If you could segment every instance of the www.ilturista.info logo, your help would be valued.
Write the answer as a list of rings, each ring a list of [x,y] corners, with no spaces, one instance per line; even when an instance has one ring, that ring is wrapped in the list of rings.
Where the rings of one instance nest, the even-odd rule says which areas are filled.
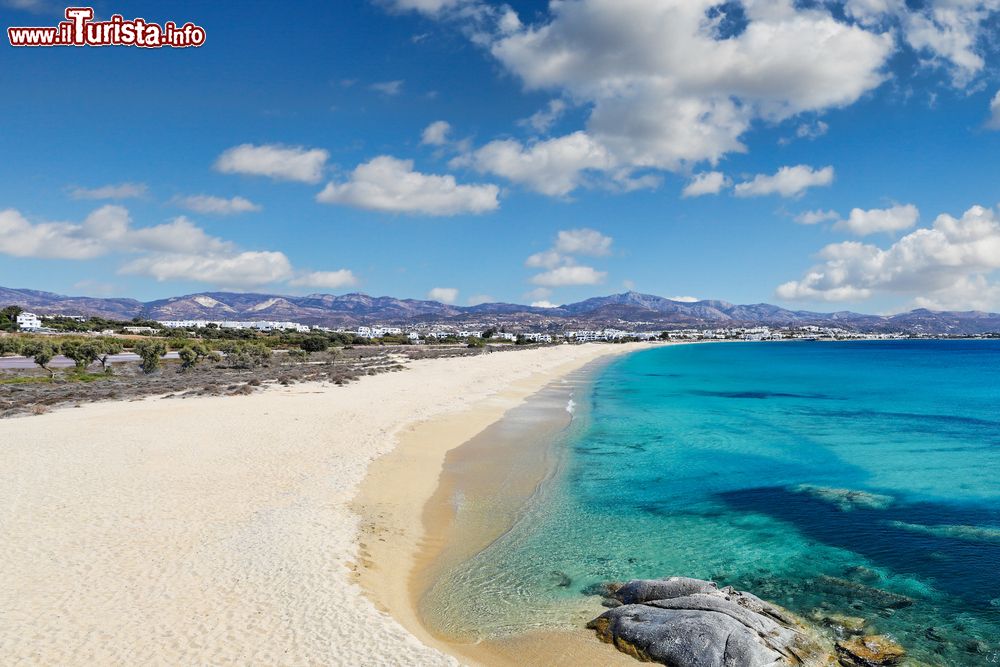
[[[70,7],[65,10],[66,21],[62,21],[55,27],[9,27],[7,31],[11,46],[18,47],[82,46],[132,46],[144,48],[157,48],[166,47],[181,48],[202,46],[207,38],[205,29],[190,22],[180,26],[171,20],[161,26],[141,18],[126,20],[122,15],[114,14],[106,21],[93,21],[94,11],[89,7]]]

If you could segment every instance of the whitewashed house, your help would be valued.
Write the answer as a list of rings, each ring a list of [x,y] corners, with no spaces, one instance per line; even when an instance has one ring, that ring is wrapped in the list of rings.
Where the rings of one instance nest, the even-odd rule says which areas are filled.
[[[38,331],[43,327],[40,319],[35,313],[23,312],[17,316],[16,321],[19,329],[23,331]]]

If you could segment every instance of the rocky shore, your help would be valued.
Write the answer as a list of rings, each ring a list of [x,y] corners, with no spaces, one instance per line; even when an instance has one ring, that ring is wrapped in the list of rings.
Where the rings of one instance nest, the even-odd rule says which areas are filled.
[[[588,624],[601,640],[642,661],[657,662],[675,667],[776,667],[785,665],[807,667],[879,667],[903,664],[906,651],[889,636],[865,634],[866,619],[836,614],[822,614],[810,622],[781,607],[731,587],[720,588],[713,582],[681,577],[655,580],[634,580],[624,584],[611,584],[606,589],[605,606],[611,608]]]

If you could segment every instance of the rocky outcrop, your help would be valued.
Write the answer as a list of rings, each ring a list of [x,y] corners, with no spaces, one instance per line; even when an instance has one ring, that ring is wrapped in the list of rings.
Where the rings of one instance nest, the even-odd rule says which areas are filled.
[[[588,624],[602,640],[641,660],[661,663],[675,667],[776,667],[784,665],[815,667],[837,665],[838,661],[833,645],[818,632],[787,610],[730,587],[719,589],[713,582],[679,577],[657,580],[637,580],[610,589],[609,606],[618,604]]]
[[[886,667],[900,664],[905,655],[905,650],[897,643],[890,638],[883,635],[870,635],[863,637],[858,637],[847,640],[841,640],[837,642],[836,649],[842,664],[848,667]]]

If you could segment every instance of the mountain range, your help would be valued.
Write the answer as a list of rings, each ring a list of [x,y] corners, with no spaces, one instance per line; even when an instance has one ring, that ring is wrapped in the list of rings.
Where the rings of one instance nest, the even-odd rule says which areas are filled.
[[[505,303],[488,303],[463,307],[433,301],[369,296],[364,294],[288,296],[250,293],[206,292],[146,302],[125,298],[71,297],[43,291],[0,287],[0,306],[17,305],[43,314],[90,315],[119,320],[143,319],[274,320],[347,327],[368,324],[464,323],[522,325],[538,328],[594,328],[608,326],[651,329],[697,327],[826,325],[861,331],[897,331],[933,334],[970,334],[1000,332],[1000,314],[975,311],[933,311],[921,309],[889,316],[869,315],[845,311],[826,313],[785,309],[771,304],[738,305],[719,300],[677,301],[658,296],[631,292],[590,299],[553,308],[543,308]]]

